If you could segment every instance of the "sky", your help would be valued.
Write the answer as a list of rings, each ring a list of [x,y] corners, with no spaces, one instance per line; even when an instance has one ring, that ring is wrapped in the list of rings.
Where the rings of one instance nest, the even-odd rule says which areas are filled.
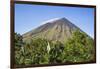
[[[15,4],[15,32],[22,34],[23,34],[31,30],[36,28],[44,23],[45,21],[57,18],[61,18],[64,17],[77,26],[85,32],[90,36],[94,38],[94,8],[89,8],[77,7],[57,6],[42,5],[22,4]]]

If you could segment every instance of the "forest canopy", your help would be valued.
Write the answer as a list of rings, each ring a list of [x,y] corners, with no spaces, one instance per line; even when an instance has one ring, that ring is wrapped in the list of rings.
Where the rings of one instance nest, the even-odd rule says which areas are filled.
[[[58,41],[53,41],[41,38],[35,38],[37,39],[31,38],[29,42],[27,42],[23,41],[23,36],[17,33],[15,33],[15,40],[14,38],[15,46],[15,64],[20,65],[20,64],[23,65],[38,64],[45,64],[60,63],[69,63],[82,62],[86,62],[93,61],[95,56],[93,55],[95,55],[94,40],[83,32],[82,32],[78,30],[77,30],[72,33],[72,37],[65,42],[66,43],[61,43],[61,42],[57,40]]]

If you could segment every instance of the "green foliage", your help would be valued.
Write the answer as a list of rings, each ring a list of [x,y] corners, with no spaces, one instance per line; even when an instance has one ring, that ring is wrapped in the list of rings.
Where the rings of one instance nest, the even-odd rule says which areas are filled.
[[[51,50],[50,49],[49,58],[49,62],[52,63],[61,63],[62,61],[62,53],[64,49],[63,43],[62,45],[58,40],[53,46]]]
[[[15,39],[14,43],[15,41],[15,46],[22,46],[23,44],[23,39],[22,41],[23,37],[19,34],[15,33]]]
[[[77,62],[85,62],[90,61],[94,59],[94,46],[93,39],[87,35],[83,32],[79,31],[81,30],[76,30],[76,31],[72,33],[72,37],[64,44],[59,41],[52,41],[40,38],[35,39],[31,38],[29,42],[25,42],[23,41],[23,37],[19,34],[15,33],[15,64],[19,65],[20,64],[26,65],[35,64],[47,64],[58,63]],[[48,44],[49,42],[50,47],[50,51],[48,52],[47,48]]]
[[[74,32],[73,31],[73,35],[71,39],[68,39],[70,40],[66,43],[64,51],[65,53],[66,51],[65,55],[66,55],[64,59],[65,59],[65,63],[66,61],[77,62],[84,62],[88,61],[93,60],[94,54],[94,49],[93,45],[94,47],[93,40],[94,39],[92,39],[87,35],[85,33],[78,30]]]
[[[23,45],[24,44],[22,39],[23,39],[21,35],[16,33],[15,34],[15,42],[14,40],[15,44],[15,63],[18,64],[23,64],[24,57],[22,52],[21,48]]]

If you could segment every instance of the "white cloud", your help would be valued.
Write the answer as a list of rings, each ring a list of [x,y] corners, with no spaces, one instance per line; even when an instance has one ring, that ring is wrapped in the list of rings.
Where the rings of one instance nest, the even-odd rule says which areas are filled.
[[[45,24],[49,22],[51,23],[55,21],[61,19],[59,18],[52,18],[54,19],[47,20],[41,23],[41,24]]]

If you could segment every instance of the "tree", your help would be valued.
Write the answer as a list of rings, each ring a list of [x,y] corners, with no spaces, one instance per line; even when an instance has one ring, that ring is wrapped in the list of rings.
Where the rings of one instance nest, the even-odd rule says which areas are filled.
[[[73,62],[83,62],[93,60],[93,53],[94,55],[93,50],[94,46],[93,48],[94,44],[93,46],[93,39],[87,35],[83,32],[79,31],[81,30],[75,30],[77,31],[73,32],[72,37],[73,38],[69,39],[65,46],[64,52],[66,53],[63,55],[66,55],[64,59],[64,62],[70,61]]]
[[[94,48],[94,42],[92,38],[87,35],[85,35],[87,34],[79,30],[77,30],[72,33],[72,37],[66,41],[66,43],[64,44],[59,41],[51,41],[46,39],[38,38],[32,38],[27,41],[23,41],[23,37],[19,34],[15,33],[15,61],[17,65],[21,64],[25,65],[36,64],[49,64],[56,63],[73,62],[71,63],[76,62],[86,62],[94,59],[94,53],[95,55]]]
[[[23,59],[24,61],[24,57],[22,51],[23,50],[21,50],[24,43],[23,44],[23,39],[21,35],[16,33],[15,34],[15,40],[14,38],[15,46],[15,63],[18,64],[23,64],[24,63]]]
[[[39,64],[48,63],[47,52],[47,40],[38,38],[36,39],[32,39],[29,44],[29,46],[25,46],[26,47],[27,47],[25,51],[29,53],[30,54],[26,56],[28,57],[31,56],[31,58],[27,58],[27,59],[31,59],[32,63],[30,64]],[[28,48],[29,47],[29,50]]]
[[[50,58],[49,56],[49,62],[52,63],[61,63],[62,61],[62,53],[64,49],[64,47],[62,43],[58,41],[57,40],[51,49],[49,54]]]

